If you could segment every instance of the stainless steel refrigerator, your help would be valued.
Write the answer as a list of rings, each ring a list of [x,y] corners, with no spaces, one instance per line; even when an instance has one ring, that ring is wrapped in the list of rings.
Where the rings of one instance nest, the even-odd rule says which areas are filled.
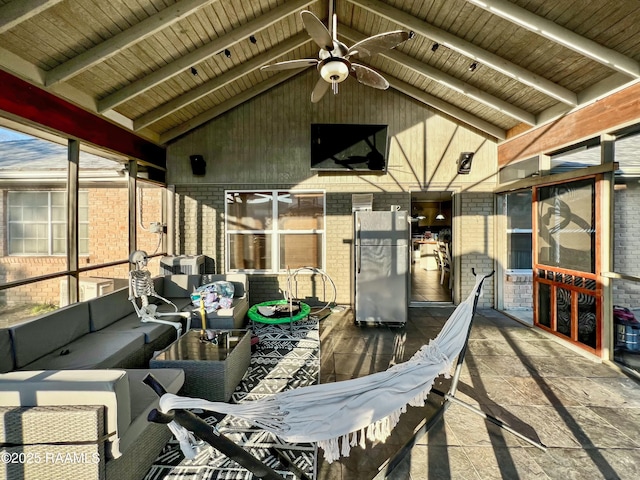
[[[409,217],[406,211],[355,211],[354,217],[354,307],[356,324],[366,323],[403,325],[407,322],[408,309],[410,244]]]

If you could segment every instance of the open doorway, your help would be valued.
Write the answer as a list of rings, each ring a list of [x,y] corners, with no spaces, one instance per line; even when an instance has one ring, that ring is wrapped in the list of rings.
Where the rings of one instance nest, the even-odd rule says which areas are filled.
[[[411,294],[410,303],[419,304],[426,302],[440,302],[451,303],[454,276],[452,242],[452,197],[451,192],[411,192]]]

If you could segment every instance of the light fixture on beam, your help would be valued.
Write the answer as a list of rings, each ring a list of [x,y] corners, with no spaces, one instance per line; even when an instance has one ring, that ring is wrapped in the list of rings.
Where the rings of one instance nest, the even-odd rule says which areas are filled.
[[[439,46],[439,44],[437,42],[432,45],[431,50],[432,52],[436,52],[438,50]]]
[[[469,67],[469,71],[472,72],[473,72],[477,69],[478,65],[477,62],[473,62]]]

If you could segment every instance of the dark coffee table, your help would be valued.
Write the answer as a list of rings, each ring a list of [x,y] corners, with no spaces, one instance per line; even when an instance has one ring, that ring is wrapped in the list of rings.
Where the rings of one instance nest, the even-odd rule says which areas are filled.
[[[219,338],[219,344],[200,341],[200,330],[191,330],[165,349],[156,354],[150,361],[150,368],[181,368],[185,373],[185,381],[181,394],[192,397],[201,398],[211,401],[220,401],[227,402],[249,366],[251,354],[251,330],[223,330]]]

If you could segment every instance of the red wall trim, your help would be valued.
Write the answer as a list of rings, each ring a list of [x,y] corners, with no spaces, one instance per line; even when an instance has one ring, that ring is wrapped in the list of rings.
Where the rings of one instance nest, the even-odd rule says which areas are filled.
[[[111,150],[148,163],[162,169],[166,169],[166,149],[140,137],[125,129],[19,78],[0,70],[0,110],[30,121],[56,131],[64,135],[101,147]]]
[[[536,155],[547,153],[568,143],[604,133],[613,131],[634,121],[640,121],[640,84],[635,84],[545,125],[543,125],[513,139],[505,141],[498,146],[498,163],[500,167],[515,161],[530,158]]]

